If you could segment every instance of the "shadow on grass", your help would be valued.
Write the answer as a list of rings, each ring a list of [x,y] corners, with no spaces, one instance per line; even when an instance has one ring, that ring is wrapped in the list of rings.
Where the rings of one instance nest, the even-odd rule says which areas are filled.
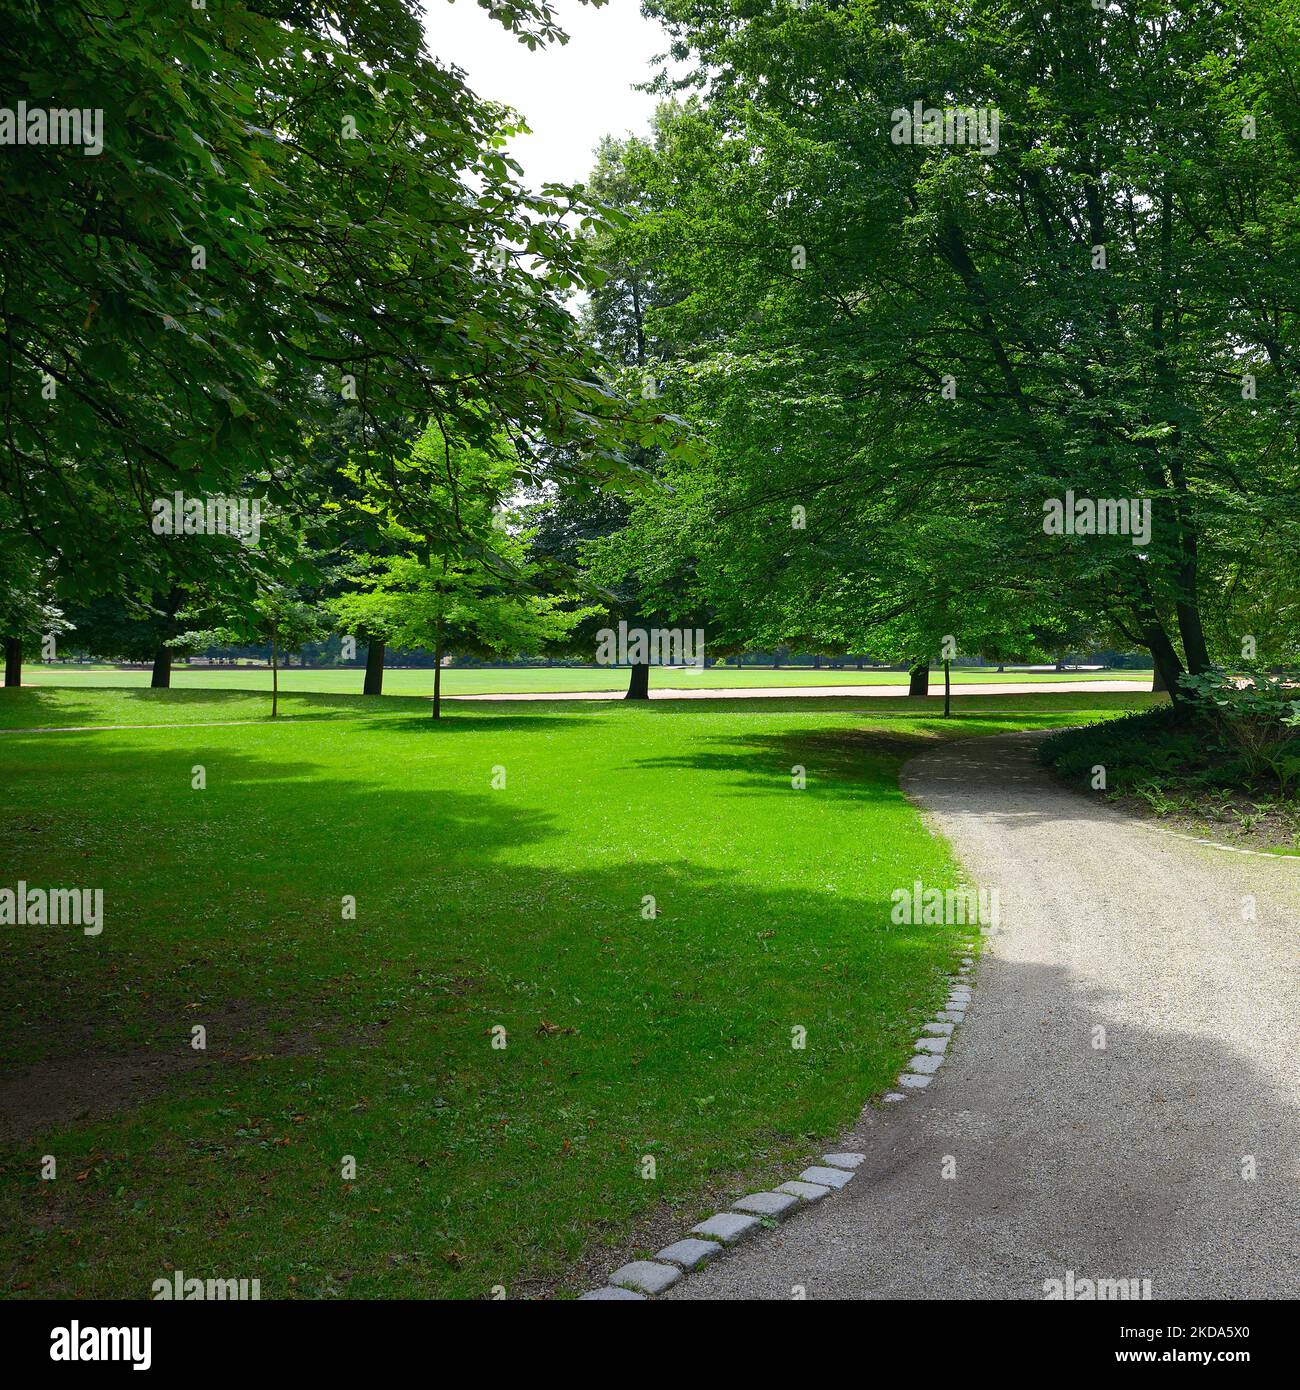
[[[814,727],[773,733],[749,732],[703,739],[706,747],[681,754],[637,759],[637,767],[687,769],[729,775],[724,794],[739,794],[742,789],[767,796],[783,785],[789,786],[798,769],[806,779],[805,792],[830,794],[858,800],[884,801],[901,795],[895,783],[895,775],[905,761],[940,741],[937,736],[875,729]]]
[[[1095,981],[1084,957],[1073,967],[1000,957],[982,963],[975,1004],[932,1086],[900,1105],[867,1110],[843,1145],[866,1156],[845,1192],[711,1266],[668,1297],[789,1299],[791,1285],[806,1280],[810,1299],[1043,1299],[1045,1280],[1150,1278],[1152,1298],[1293,1299],[1300,1295],[1296,1232],[1295,1155],[1300,1149],[1300,1115],[1276,1050],[1241,1036],[1225,1020],[1242,1016],[1215,1009],[1182,1026],[1168,996],[1159,1017],[1144,1018],[1133,997]],[[1171,997],[1187,994],[1193,1019],[1203,1004],[1194,973],[1168,986]],[[1092,1045],[1100,1027],[1108,1038],[1104,1050]],[[1251,1180],[1243,1180],[1243,1155],[1251,1157]]]
[[[618,807],[619,828],[599,853],[553,811],[511,803],[508,793],[406,785],[399,758],[434,746],[428,740],[381,739],[378,720],[345,765],[281,756],[277,740],[203,739],[163,750],[108,732],[80,741],[21,739],[4,747],[41,751],[19,769],[22,814],[0,825],[0,856],[16,879],[102,885],[106,931],[92,943],[74,931],[30,927],[5,933],[0,994],[8,1058],[21,1055],[23,1094],[40,1102],[42,1059],[59,1068],[60,1110],[28,1116],[27,1142],[5,1167],[4,1272],[33,1293],[142,1293],[164,1267],[250,1269],[270,1296],[329,1293],[466,1294],[526,1275],[554,1287],[585,1243],[680,1226],[681,1206],[758,1153],[783,1153],[836,1130],[899,1066],[922,1010],[941,997],[950,941],[941,929],[889,927],[889,897],[878,882],[803,874],[795,884],[764,873],[770,851],[718,865],[694,861],[662,834],[663,806]],[[445,734],[548,727],[565,719],[529,711],[381,723],[384,731]],[[188,1054],[193,1023],[210,1027],[210,1057],[151,1075],[140,1060]],[[371,1040],[301,1053],[267,1044],[267,1033]],[[338,1154],[363,1157],[365,1201],[339,1196]],[[61,1170],[91,1174],[84,1182],[39,1183],[33,1153],[58,1152]],[[644,1183],[631,1159],[646,1149],[663,1158],[662,1181]],[[98,1098],[67,1089],[81,1057]],[[207,791],[188,790],[194,760],[207,764]],[[721,766],[699,789],[707,797],[736,770]],[[808,1027],[814,1047],[792,1050],[791,1025]],[[488,1044],[498,1023],[511,1038],[504,1056]],[[643,894],[657,896],[659,916],[640,917]],[[340,918],[343,897],[356,897],[356,920]],[[410,1266],[394,1264],[393,1250],[421,1252]]]
[[[856,708],[834,712],[853,716],[854,722],[831,726],[819,725],[769,734],[742,724],[736,732],[699,738],[699,747],[673,755],[637,759],[637,767],[696,770],[731,775],[723,795],[745,790],[767,794],[802,769],[808,791],[829,793],[857,800],[884,800],[896,794],[895,775],[907,760],[939,744],[1004,733],[1007,721],[1034,731],[1063,727],[1079,711],[1044,711],[1037,713],[1008,713],[1002,721],[973,712],[949,717],[924,718],[915,713]],[[824,713],[820,702],[805,701],[784,713]],[[904,721],[907,727],[892,731],[886,726],[890,720]]]
[[[350,720],[388,727],[473,729],[485,726],[519,728],[590,717],[596,711],[552,711],[548,706],[512,701],[498,716],[489,712],[497,706],[459,706],[445,701],[440,720],[432,719],[430,698],[422,696],[370,696],[315,692],[281,692],[279,717],[272,721],[270,695],[257,691],[218,689],[155,690],[136,687],[97,687],[86,689],[48,686],[0,690],[0,732],[12,732],[154,723],[176,727],[226,721],[256,724],[299,724],[310,721]],[[193,714],[192,718],[159,718],[177,711]]]
[[[873,697],[857,695],[835,696],[768,696],[721,698],[657,699],[627,702],[617,695],[604,699],[576,700],[561,693],[541,699],[512,699],[507,695],[484,701],[468,697],[448,697],[448,704],[484,708],[507,706],[514,708],[563,706],[576,711],[587,708],[593,713],[606,713],[613,707],[654,717],[690,713],[701,715],[738,715],[787,714],[793,712],[864,715],[876,719],[942,716],[942,697],[914,698],[905,696]],[[1027,711],[1126,712],[1148,708],[1152,697],[1141,692],[1072,692],[1015,695],[981,695],[954,700],[952,715],[943,722],[948,724],[997,713],[1012,716]]]

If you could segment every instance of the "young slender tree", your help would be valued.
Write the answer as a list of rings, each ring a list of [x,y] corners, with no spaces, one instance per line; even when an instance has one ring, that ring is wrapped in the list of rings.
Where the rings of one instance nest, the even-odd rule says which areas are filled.
[[[591,610],[568,605],[567,596],[537,593],[528,587],[535,568],[529,564],[522,539],[502,530],[495,548],[484,556],[435,554],[410,536],[411,553],[377,557],[369,573],[357,577],[358,590],[331,601],[336,618],[346,627],[382,628],[397,647],[426,649],[434,655],[432,718],[441,716],[441,678],[445,660],[451,651],[501,655],[533,654],[547,644],[563,641]]]

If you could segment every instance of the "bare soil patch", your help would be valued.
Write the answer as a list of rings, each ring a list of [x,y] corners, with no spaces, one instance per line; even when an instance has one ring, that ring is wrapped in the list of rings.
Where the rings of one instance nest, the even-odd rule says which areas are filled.
[[[196,1014],[193,1021],[209,1028],[208,1046],[204,1051],[190,1048],[188,1027],[180,1031],[172,1018],[158,1047],[108,1048],[90,1042],[90,1029],[70,1030],[47,1038],[48,1056],[31,1063],[0,1066],[0,1139],[22,1140],[73,1124],[92,1122],[134,1109],[168,1090],[181,1077],[203,1085],[212,1070],[277,1057],[311,1054],[336,1039],[332,1025],[325,1023],[274,1031],[267,1006],[232,1000],[223,1009]]]

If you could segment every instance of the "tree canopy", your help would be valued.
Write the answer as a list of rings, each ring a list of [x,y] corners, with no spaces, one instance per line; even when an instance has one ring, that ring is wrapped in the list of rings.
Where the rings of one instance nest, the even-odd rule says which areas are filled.
[[[178,583],[214,583],[249,596],[282,559],[271,547],[161,546],[149,526],[152,500],[173,494],[262,496],[281,509],[309,511],[320,502],[313,453],[337,445],[340,402],[350,414],[345,454],[360,473],[391,471],[432,420],[450,434],[510,439],[521,479],[588,487],[620,470],[627,446],[671,437],[676,427],[643,402],[621,400],[605,381],[564,300],[590,283],[581,233],[599,215],[574,188],[528,189],[505,145],[519,118],[472,93],[460,72],[427,52],[416,5],[405,0],[352,0],[326,8],[261,0],[213,0],[202,9],[150,0],[73,0],[57,7],[11,5],[0,45],[2,85],[37,101],[75,91],[80,106],[102,112],[102,150],[38,144],[8,151],[0,169],[0,387],[5,415],[3,540],[56,562],[61,592],[83,598],[113,590],[126,573],[134,586],[163,596]],[[492,0],[484,7],[531,45],[563,37],[545,0]],[[540,444],[564,445],[540,459]]]
[[[859,645],[883,631],[906,653],[945,628],[964,652],[1075,631],[1084,614],[1097,635],[1148,647],[1167,677],[1239,655],[1246,624],[1291,604],[1269,551],[1294,546],[1300,521],[1295,435],[1300,125],[1288,77],[1300,36],[1296,13],[1248,0],[1128,9],[956,3],[893,6],[886,22],[875,4],[653,0],[703,96],[664,108],[658,140],[641,148],[630,238],[651,269],[659,301],[650,328],[681,347],[663,368],[666,402],[686,413],[709,442],[707,452],[667,471],[670,491],[646,502],[624,545],[627,564],[658,554],[665,572],[686,560],[727,627]],[[1044,509],[1074,499],[1150,502],[1150,535],[1049,533]],[[982,113],[996,141],[895,139],[915,108]],[[1255,635],[1278,656],[1295,640],[1270,621]]]

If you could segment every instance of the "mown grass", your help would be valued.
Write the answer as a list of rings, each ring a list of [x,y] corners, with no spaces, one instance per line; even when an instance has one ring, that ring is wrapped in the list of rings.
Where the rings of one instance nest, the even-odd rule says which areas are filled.
[[[905,672],[815,669],[697,668],[660,668],[651,673],[651,688],[756,688],[814,686],[908,686]],[[600,690],[625,692],[630,674],[626,668],[593,667],[493,669],[449,668],[443,672],[443,692],[448,695],[499,693],[553,693]],[[86,687],[148,687],[149,670],[124,671],[108,665],[31,664],[23,668],[23,685]],[[1151,671],[1035,672],[959,669],[952,672],[954,686],[988,683],[1051,683],[1064,680],[1120,680],[1150,683]],[[178,666],[173,673],[173,687],[179,690],[208,689],[255,690],[270,693],[270,670],[252,667],[212,668]],[[343,694],[361,692],[364,673],[359,669],[308,669],[292,667],[281,672],[281,690]],[[396,668],[385,671],[385,694],[431,697],[433,669]],[[931,672],[931,689],[942,692],[942,673]]]
[[[74,728],[113,725],[271,723],[271,697],[260,689],[191,688],[157,691],[139,685],[119,688],[46,686],[0,689],[0,729]],[[1149,708],[1151,696],[1141,693],[1046,692],[1020,695],[965,695],[954,706],[953,723],[986,714],[1023,713],[1032,720],[1041,715],[1058,723]],[[741,716],[801,709],[828,714],[864,712],[881,719],[942,714],[942,694],[915,699],[901,695],[884,698],[859,695],[801,697],[793,690],[790,696],[764,696],[761,702],[745,698],[709,700],[705,713]],[[389,694],[377,697],[327,692],[282,692],[279,705],[281,721],[400,717],[429,718],[432,703],[424,696]],[[613,694],[610,701],[540,703],[556,717],[587,717],[623,707],[624,702]],[[490,711],[496,703],[443,706],[450,717]],[[655,711],[679,711],[702,703],[670,700],[652,702]],[[500,710],[526,714],[533,702],[505,702]]]
[[[896,788],[900,764],[932,740],[1082,720],[1149,699],[1143,696],[978,697],[947,721],[919,702],[803,700],[457,706],[435,724],[422,700],[292,696],[274,725],[254,694],[33,689],[0,694],[0,768],[7,813],[0,828],[0,885],[102,886],[106,926],[95,939],[66,926],[5,929],[0,1052],[7,1060],[0,1272],[11,1296],[141,1296],[173,1267],[195,1277],[260,1277],[264,1297],[476,1296],[574,1291],[665,1225],[689,1226],[719,1184],[778,1181],[891,1082],[944,989],[962,929],[889,925],[890,891],[914,881],[949,887],[959,871]],[[32,733],[32,725],[168,722],[165,728]],[[45,1154],[59,1160],[56,1181],[38,1177]],[[207,1028],[207,1051],[190,1048],[194,1025]],[[807,789],[791,786],[793,765],[807,767]],[[356,1181],[341,1177],[345,1155],[356,1157]]]

